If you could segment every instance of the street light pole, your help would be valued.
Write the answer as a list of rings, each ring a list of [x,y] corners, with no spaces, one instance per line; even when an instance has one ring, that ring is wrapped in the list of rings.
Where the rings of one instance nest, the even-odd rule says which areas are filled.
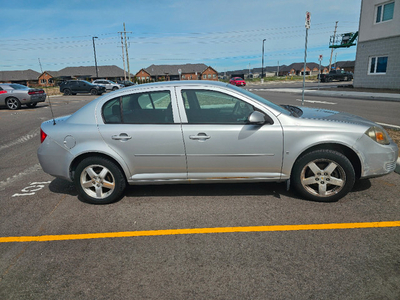
[[[95,44],[94,39],[99,37],[94,36],[96,37],[92,37],[93,44],[94,54],[95,64],[96,74],[96,78],[98,78],[98,73],[97,62],[96,55]]]
[[[262,68],[261,79],[261,83],[263,83],[264,73],[264,43],[266,40],[267,39],[263,39],[262,52]]]

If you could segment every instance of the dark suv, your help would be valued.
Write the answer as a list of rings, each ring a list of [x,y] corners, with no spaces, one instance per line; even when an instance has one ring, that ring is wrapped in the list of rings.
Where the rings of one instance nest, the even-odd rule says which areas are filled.
[[[100,95],[105,92],[106,92],[106,88],[102,86],[96,85],[93,84],[87,81],[81,80],[68,80],[70,81],[65,81],[60,84],[60,92],[64,93],[64,95],[74,95],[78,93],[89,93],[93,95]]]

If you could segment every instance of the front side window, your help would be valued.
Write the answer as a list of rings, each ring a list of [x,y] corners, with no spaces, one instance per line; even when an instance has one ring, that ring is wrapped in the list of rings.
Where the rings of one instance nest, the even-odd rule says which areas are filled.
[[[386,56],[383,56],[379,57],[370,57],[369,66],[369,74],[386,74],[388,59],[388,57]]]
[[[189,125],[190,124],[246,124],[251,113],[255,110],[253,106],[232,96],[220,92],[207,90],[182,90],[182,96]]]
[[[393,19],[394,9],[394,2],[395,1],[380,5],[379,4],[376,8],[376,23],[378,23],[388,21]]]

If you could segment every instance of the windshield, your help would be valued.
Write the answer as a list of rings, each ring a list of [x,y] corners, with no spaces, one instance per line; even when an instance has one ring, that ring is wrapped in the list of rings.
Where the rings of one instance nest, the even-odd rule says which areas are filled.
[[[291,115],[291,112],[280,106],[276,105],[276,104],[265,99],[261,97],[242,88],[231,85],[229,85],[229,87],[235,90],[244,94],[249,97],[253,98],[262,103],[270,107],[283,114],[287,115]]]
[[[27,90],[30,88],[28,87],[23,85],[17,84],[12,84],[9,86],[16,90]]]

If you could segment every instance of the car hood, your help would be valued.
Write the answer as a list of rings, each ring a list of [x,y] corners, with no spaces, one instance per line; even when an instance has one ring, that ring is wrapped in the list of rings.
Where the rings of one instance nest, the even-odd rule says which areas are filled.
[[[299,118],[305,119],[326,120],[330,121],[334,121],[342,123],[348,123],[362,125],[369,127],[371,126],[375,126],[377,125],[373,122],[358,116],[347,113],[332,110],[316,108],[299,107],[303,113]]]

